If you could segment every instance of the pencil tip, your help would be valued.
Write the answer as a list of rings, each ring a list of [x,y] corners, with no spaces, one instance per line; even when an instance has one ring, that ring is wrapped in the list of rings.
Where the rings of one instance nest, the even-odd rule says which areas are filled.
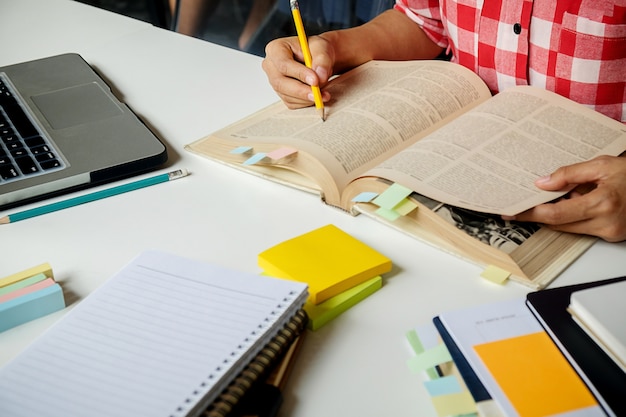
[[[0,218],[0,224],[8,224],[10,223],[10,219],[9,216],[5,216],[5,217]]]

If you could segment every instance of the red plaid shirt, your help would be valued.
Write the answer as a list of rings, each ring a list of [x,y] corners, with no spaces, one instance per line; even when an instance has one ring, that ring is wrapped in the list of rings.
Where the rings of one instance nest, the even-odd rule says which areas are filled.
[[[483,79],[494,93],[513,85],[526,84],[554,91],[618,120],[626,123],[626,0],[396,0],[396,9],[403,12],[422,27],[428,36],[440,46],[452,52],[452,60],[473,70]]]

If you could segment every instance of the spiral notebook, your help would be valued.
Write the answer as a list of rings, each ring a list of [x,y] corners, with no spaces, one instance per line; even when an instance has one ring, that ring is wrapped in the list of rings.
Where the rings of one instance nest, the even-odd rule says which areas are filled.
[[[49,417],[58,416],[156,416],[175,417],[199,415],[218,399],[247,367],[299,313],[307,297],[307,286],[300,283],[238,272],[165,253],[148,251],[138,257],[84,300],[0,371],[0,415]]]

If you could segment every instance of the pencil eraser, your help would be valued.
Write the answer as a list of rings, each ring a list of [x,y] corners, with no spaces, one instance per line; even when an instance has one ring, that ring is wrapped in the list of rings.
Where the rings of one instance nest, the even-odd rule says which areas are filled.
[[[65,301],[61,287],[57,282],[36,291],[28,293],[0,304],[0,332],[62,309],[65,307]]]

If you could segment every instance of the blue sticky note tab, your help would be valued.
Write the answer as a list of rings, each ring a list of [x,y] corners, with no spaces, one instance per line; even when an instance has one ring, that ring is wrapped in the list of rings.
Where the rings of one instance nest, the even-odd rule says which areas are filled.
[[[353,198],[351,201],[357,203],[370,202],[378,196],[378,193],[372,192],[362,192]]]
[[[236,148],[231,150],[230,153],[233,154],[243,154],[251,152],[253,148],[249,146],[240,146]]]
[[[245,161],[244,160],[243,165],[253,165],[259,162],[265,158],[267,154],[263,153],[257,153]]]
[[[453,394],[462,392],[462,388],[459,382],[455,376],[450,375],[450,376],[441,377],[436,379],[428,380],[424,381],[424,385],[427,390],[431,396],[437,396],[442,395]]]
[[[66,306],[62,290],[59,284],[55,283],[38,291],[33,292],[13,299],[0,304],[0,332],[43,316],[62,309]]]

